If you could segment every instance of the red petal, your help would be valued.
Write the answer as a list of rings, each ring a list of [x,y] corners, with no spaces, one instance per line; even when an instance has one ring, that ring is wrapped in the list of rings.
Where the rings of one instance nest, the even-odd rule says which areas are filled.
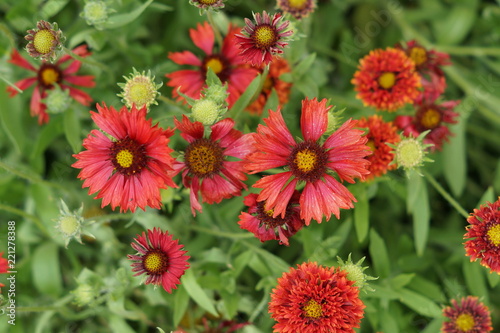
[[[200,59],[193,54],[192,52],[188,51],[185,51],[181,52],[173,52],[169,53],[168,58],[180,65],[191,65],[201,67],[202,63]]]
[[[319,103],[315,97],[313,100],[308,100],[307,97],[302,101],[301,128],[303,136],[306,141],[317,141],[326,130],[328,125],[328,111],[332,106],[327,107],[326,105],[327,99],[324,99]]]
[[[199,22],[197,25],[197,29],[190,29],[190,36],[196,46],[203,50],[207,55],[211,55],[213,50],[214,42],[214,33],[211,26],[208,22],[204,22],[202,26]]]

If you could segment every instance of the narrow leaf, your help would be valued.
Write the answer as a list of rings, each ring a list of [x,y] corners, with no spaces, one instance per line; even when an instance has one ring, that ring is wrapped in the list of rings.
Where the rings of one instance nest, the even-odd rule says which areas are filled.
[[[245,91],[238,99],[233,105],[229,111],[229,117],[234,119],[247,107],[254,97],[260,92],[261,88],[261,82],[266,77],[259,73],[254,79],[248,86]]]
[[[66,138],[72,149],[75,154],[79,152],[82,146],[82,142],[80,136],[80,123],[73,108],[69,108],[64,114],[63,125]]]
[[[182,278],[182,283],[190,297],[199,305],[208,312],[215,316],[219,316],[213,304],[213,299],[212,301],[198,283],[195,277],[192,269],[188,269]]]
[[[368,235],[369,225],[369,203],[366,191],[366,187],[361,184],[363,186],[357,186],[355,196],[357,200],[354,210],[354,219],[356,234],[359,242],[362,243]]]
[[[458,123],[450,126],[450,131],[455,134],[450,140],[450,142],[445,144],[442,151],[444,163],[444,176],[454,196],[457,197],[461,195],[465,187],[467,168],[466,155],[465,128],[466,122],[461,119]]]
[[[142,5],[129,13],[110,16],[107,22],[102,25],[106,29],[113,29],[121,27],[126,25],[132,22],[141,15],[144,10],[153,2],[153,0],[149,0]]]
[[[412,173],[408,181],[408,198],[412,197],[413,203],[411,204],[413,216],[413,229],[415,241],[415,244],[417,255],[422,256],[426,246],[429,231],[430,215],[429,199],[428,198],[427,187],[423,177],[415,173]]]
[[[369,249],[370,255],[372,259],[376,273],[382,278],[388,277],[390,273],[390,265],[389,258],[386,246],[384,241],[376,231],[372,228],[370,232],[370,242]]]
[[[303,59],[294,67],[293,71],[293,75],[295,78],[299,78],[306,74],[307,72],[310,68],[316,58],[316,53],[312,53],[307,56],[307,57]]]
[[[489,303],[489,296],[488,287],[487,287],[483,270],[487,270],[477,262],[470,262],[466,259],[464,259],[463,266],[463,271],[465,279],[466,284],[470,294],[475,295],[479,297],[484,297],[485,303]]]
[[[440,307],[434,302],[428,298],[410,290],[406,289],[402,289],[397,291],[400,296],[400,301],[421,315],[434,318],[438,318],[442,316],[442,311]]]
[[[173,316],[173,327],[178,327],[178,326],[186,311],[188,307],[189,301],[189,296],[183,284],[181,284],[178,288],[175,293],[174,303]]]
[[[37,247],[33,255],[31,269],[33,282],[35,286],[42,294],[46,294],[56,298],[62,293],[62,283],[59,258],[58,247],[55,243],[44,243],[38,247]]]

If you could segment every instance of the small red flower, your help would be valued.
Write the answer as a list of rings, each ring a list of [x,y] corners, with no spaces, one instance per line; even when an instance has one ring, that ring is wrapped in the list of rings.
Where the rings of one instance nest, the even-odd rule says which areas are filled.
[[[3,256],[3,252],[0,252],[0,274],[4,274],[7,273],[8,269],[8,260],[2,257]],[[1,283],[0,282],[0,287],[4,287],[5,285]]]
[[[354,183],[355,176],[362,179],[370,172],[366,169],[369,163],[364,157],[370,154],[370,149],[365,144],[368,138],[362,137],[363,131],[354,128],[358,123],[352,119],[346,122],[323,142],[319,140],[327,129],[328,121],[328,111],[332,106],[326,107],[326,98],[319,102],[315,99],[311,100],[305,99],[302,103],[301,128],[304,141],[296,142],[286,125],[279,109],[275,112],[269,109],[269,117],[263,120],[267,126],[259,125],[255,137],[255,152],[247,156],[247,169],[252,173],[264,172],[277,167],[286,167],[287,171],[272,175],[266,176],[256,182],[253,187],[264,189],[259,194],[258,201],[266,201],[266,210],[274,209],[273,217],[280,215],[284,218],[287,206],[299,182],[306,182],[300,197],[300,217],[305,220],[307,226],[313,218],[321,224],[323,214],[328,221],[332,213],[339,219],[340,208],[347,209],[354,207],[352,203],[355,199],[348,189],[331,175],[336,174],[340,180]]]
[[[455,299],[451,300],[452,306],[449,306],[443,309],[443,315],[451,320],[443,323],[441,330],[444,333],[485,333],[493,330],[490,314],[488,307],[478,300],[478,298],[473,296],[468,296],[460,300],[460,305]]]
[[[376,177],[379,177],[387,173],[388,170],[392,170],[396,168],[396,164],[389,165],[394,159],[393,149],[387,145],[387,143],[394,144],[398,143],[400,139],[397,129],[392,122],[385,122],[379,115],[374,115],[367,118],[361,118],[358,123],[359,128],[366,128],[367,130],[366,136],[368,140],[367,144],[372,150],[373,154],[367,157],[367,159],[370,163],[368,169],[370,173],[365,180],[371,180]]]
[[[355,85],[355,89],[358,93],[356,97],[362,100],[364,105],[374,107],[378,110],[386,110],[392,113],[407,103],[413,103],[420,93],[418,88],[421,86],[420,77],[415,70],[415,64],[402,50],[391,48],[386,48],[386,50],[378,49],[372,51],[360,61],[357,72],[355,73],[351,83]]]
[[[218,203],[225,199],[240,195],[242,189],[246,189],[246,185],[242,181],[247,179],[243,165],[243,161],[229,161],[227,157],[235,157],[242,160],[251,150],[253,140],[251,135],[243,135],[240,131],[233,129],[234,121],[228,117],[210,126],[210,134],[208,138],[205,137],[205,129],[201,122],[192,122],[184,115],[181,122],[174,118],[175,124],[181,135],[189,143],[184,153],[184,161],[178,161],[174,163],[175,174],[182,172],[182,180],[185,187],[190,189],[190,199],[192,214],[196,216],[196,211],[202,212],[202,208],[198,198],[199,191],[203,201],[209,204]]]
[[[480,209],[474,209],[467,220],[470,225],[466,227],[467,231],[463,238],[468,240],[464,243],[467,257],[468,255],[471,261],[475,261],[479,258],[481,264],[492,271],[500,274],[500,196],[497,201],[493,203],[488,202],[484,205],[480,205]]]
[[[146,274],[147,276],[145,284],[162,285],[165,291],[169,293],[179,285],[181,277],[189,267],[187,260],[191,257],[184,254],[188,252],[181,250],[184,245],[178,244],[178,240],[173,240],[171,235],[167,231],[163,232],[157,228],[147,230],[147,237],[144,231],[142,235],[138,235],[131,244],[132,248],[138,252],[137,255],[127,255],[128,259],[134,261],[131,265],[135,276]]]
[[[271,317],[278,322],[273,326],[274,332],[289,333],[328,333],[332,332],[341,333],[355,333],[354,328],[360,327],[360,322],[364,315],[365,306],[359,298],[359,289],[353,286],[354,282],[347,279],[347,273],[339,268],[318,266],[315,262],[298,265],[296,269],[292,268],[278,279],[278,286],[272,291],[269,306]]]
[[[43,124],[48,122],[49,116],[46,111],[46,106],[42,101],[47,95],[47,90],[53,89],[57,83],[63,90],[69,89],[69,93],[72,98],[81,104],[86,106],[90,105],[92,98],[86,93],[72,86],[91,87],[95,87],[94,76],[90,75],[79,76],[74,74],[79,70],[81,64],[79,60],[72,59],[70,55],[64,55],[54,64],[43,61],[38,69],[33,66],[14,49],[8,62],[36,73],[36,76],[23,79],[14,84],[21,90],[25,90],[36,83],[31,99],[30,106],[30,112],[32,116],[38,116],[38,123]],[[87,49],[85,44],[73,49],[73,53],[81,57],[86,57],[91,54]],[[18,94],[17,90],[9,86],[7,90],[12,97]],[[70,63],[64,70],[62,65],[71,59]]]
[[[265,11],[261,14],[259,13],[253,14],[255,23],[245,17],[246,26],[241,30],[241,34],[236,34],[236,39],[241,51],[241,55],[254,66],[268,65],[273,59],[273,55],[283,54],[283,48],[287,46],[289,38],[294,32],[288,29],[290,21],[281,22],[282,18],[281,14],[277,13],[271,16]]]
[[[262,242],[270,240],[277,240],[282,244],[289,245],[288,239],[300,230],[304,226],[304,221],[300,219],[299,192],[295,191],[286,208],[286,212],[284,218],[279,216],[273,217],[273,210],[266,210],[265,201],[257,201],[258,194],[251,193],[244,198],[244,204],[249,207],[247,212],[242,212],[239,217],[239,223],[240,227],[253,233]]]
[[[95,199],[103,198],[101,207],[111,204],[113,210],[119,205],[121,213],[130,209],[133,213],[138,206],[144,210],[146,206],[159,209],[161,204],[160,188],[177,187],[171,178],[173,159],[170,154],[173,150],[167,146],[173,130],[164,130],[157,125],[153,126],[151,119],[146,120],[147,107],[137,110],[134,105],[130,111],[124,106],[120,111],[97,104],[98,113],[91,111],[91,116],[93,120],[102,131],[93,130],[83,142],[83,147],[88,149],[72,156],[79,160],[71,166],[82,169],[77,177],[85,181],[81,187],[89,187],[89,194],[99,192]]]
[[[277,7],[283,11],[284,13],[288,13],[298,20],[308,16],[315,10],[316,6],[316,0],[277,0]]]
[[[177,52],[169,53],[168,57],[177,64],[195,66],[195,69],[189,69],[177,71],[164,75],[171,80],[166,84],[173,88],[172,95],[180,100],[184,99],[178,95],[177,88],[184,94],[194,99],[198,99],[202,90],[206,87],[205,81],[207,69],[210,68],[219,78],[223,83],[227,82],[229,95],[227,101],[230,108],[245,90],[252,80],[256,77],[258,73],[257,69],[249,67],[239,53],[235,38],[235,33],[240,29],[229,25],[228,33],[224,39],[222,47],[219,52],[214,52],[214,42],[215,40],[213,28],[205,21],[203,25],[198,24],[196,29],[190,29],[190,36],[195,45],[205,53],[205,56],[201,59],[189,51]]]

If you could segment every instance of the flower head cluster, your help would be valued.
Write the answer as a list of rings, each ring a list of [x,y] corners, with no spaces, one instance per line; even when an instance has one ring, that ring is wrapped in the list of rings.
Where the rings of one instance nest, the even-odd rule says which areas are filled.
[[[200,15],[202,15],[204,11],[211,10],[218,10],[224,8],[224,1],[226,0],[189,0],[189,3],[194,6],[200,9]]]
[[[133,72],[129,77],[124,76],[126,83],[118,83],[118,86],[124,90],[117,96],[122,97],[122,101],[129,109],[134,105],[139,109],[145,106],[149,110],[150,105],[153,104],[157,105],[156,97],[161,94],[157,91],[162,85],[162,83],[157,84],[154,82],[155,76],[151,76],[151,71],[139,73],[134,67]]]
[[[449,321],[444,322],[441,329],[441,332],[446,333],[486,333],[493,330],[490,314],[488,307],[478,300],[478,298],[473,296],[469,296],[462,298],[458,303],[455,299],[451,300],[452,306],[449,306],[443,309],[443,315],[449,319]]]
[[[348,333],[355,333],[354,328],[358,328],[363,317],[365,305],[359,298],[359,290],[347,276],[347,272],[339,268],[322,266],[309,262],[301,264],[287,272],[283,273],[282,277],[278,279],[278,285],[272,292],[269,307],[269,312],[272,318],[277,322],[273,327],[275,332],[290,333],[294,332],[309,333],[325,333],[329,332]]]
[[[299,20],[310,15],[315,10],[316,6],[316,0],[277,0],[277,7],[283,11],[284,13],[288,13],[296,19]]]
[[[43,20],[37,21],[37,28],[28,30],[25,38],[28,42],[26,49],[30,56],[36,59],[40,59],[46,61],[54,61],[57,57],[57,51],[61,49],[65,38],[55,22],[53,24]]]
[[[109,14],[114,11],[108,7],[106,1],[96,0],[85,0],[85,5],[83,10],[80,14],[81,17],[85,19],[88,25],[93,25],[96,29],[100,30],[104,28],[104,24],[108,21]]]
[[[471,261],[475,261],[480,258],[480,264],[490,269],[493,272],[500,274],[500,197],[493,203],[488,203],[481,205],[479,209],[474,209],[467,220],[469,225],[463,239],[468,239],[465,243],[466,256],[469,256]]]

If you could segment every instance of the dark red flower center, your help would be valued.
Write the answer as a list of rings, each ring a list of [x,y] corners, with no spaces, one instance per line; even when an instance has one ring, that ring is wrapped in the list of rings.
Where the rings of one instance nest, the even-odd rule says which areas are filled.
[[[186,148],[185,155],[185,163],[189,170],[195,175],[200,178],[204,178],[219,172],[222,168],[224,159],[223,148],[217,143],[208,139],[202,138],[194,141]]]
[[[306,141],[296,145],[294,149],[293,149],[287,162],[294,176],[301,180],[309,182],[314,182],[320,179],[324,175],[328,158],[326,150],[317,143],[313,141]]]
[[[317,319],[321,317],[322,317],[323,313],[322,309],[321,304],[316,301],[312,299],[310,299],[310,300],[306,302],[304,306],[302,308],[304,317],[312,319]]]
[[[148,275],[160,275],[166,272],[168,268],[168,257],[164,252],[159,249],[152,249],[145,254],[143,258],[142,264]]]
[[[255,47],[262,49],[267,49],[274,45],[277,41],[279,36],[275,28],[268,24],[262,24],[255,27],[254,31],[250,36],[254,42]]]
[[[291,214],[288,208],[288,206],[284,218],[281,218],[281,214],[273,218],[274,210],[272,209],[266,209],[265,201],[261,201],[257,203],[257,213],[256,217],[260,220],[261,223],[265,224],[267,228],[274,228],[282,226],[289,221],[290,215]]]
[[[216,55],[210,55],[206,57],[203,61],[202,67],[203,74],[206,76],[207,69],[209,68],[217,75],[222,82],[224,82],[228,80],[230,74],[230,70],[229,63],[223,56],[215,54]]]
[[[146,150],[145,146],[130,138],[126,137],[125,139],[114,142],[113,143],[110,149],[110,157],[115,169],[123,175],[129,176],[139,174],[143,168],[147,165],[148,158],[146,154]]]
[[[46,89],[48,89],[52,87],[54,83],[60,83],[63,76],[61,70],[55,65],[47,63],[43,63],[38,71],[38,81],[40,85]]]
[[[440,111],[436,109],[431,107],[432,108],[422,108],[417,111],[416,117],[418,124],[419,130],[424,130],[433,129],[439,126],[441,122],[442,117]]]

